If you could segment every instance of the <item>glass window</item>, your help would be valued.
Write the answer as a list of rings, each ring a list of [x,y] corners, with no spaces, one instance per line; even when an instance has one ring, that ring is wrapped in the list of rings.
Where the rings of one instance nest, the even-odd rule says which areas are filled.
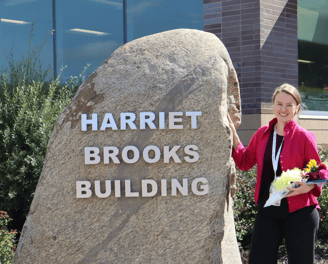
[[[14,48],[14,60],[20,59],[22,55],[26,56],[29,45],[29,35],[31,30],[31,26],[34,20],[33,35],[33,41],[32,45],[40,46],[48,35],[49,36],[43,48],[40,58],[43,63],[43,65],[52,67],[53,63],[53,50],[51,30],[52,30],[52,2],[43,0],[2,0],[0,3],[0,16],[1,20],[0,25],[0,67],[7,67],[8,65],[6,58],[6,54],[8,55],[12,47]]]
[[[56,0],[56,41],[57,73],[62,66],[67,66],[62,75],[65,79],[70,77],[79,75],[83,70],[85,66],[90,65],[85,75],[87,75],[91,73],[101,65],[112,53],[116,49],[123,44],[123,0]]]
[[[302,99],[309,110],[328,111],[328,36],[327,32],[328,26],[328,0],[298,0],[298,38],[299,60],[299,89],[302,95]]]
[[[173,29],[182,28],[189,28],[203,30],[203,1],[195,0],[197,1],[183,0],[126,0],[127,4],[127,41],[129,41],[148,35]]]

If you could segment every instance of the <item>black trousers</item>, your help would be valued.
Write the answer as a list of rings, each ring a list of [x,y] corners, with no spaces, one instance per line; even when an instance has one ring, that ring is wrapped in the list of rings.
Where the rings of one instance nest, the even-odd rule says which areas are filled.
[[[314,264],[314,251],[320,220],[319,213],[315,206],[311,206],[303,208],[289,214],[287,201],[285,197],[279,207],[272,206],[264,208],[263,207],[265,201],[259,201],[259,210],[255,221],[249,258],[249,264],[277,264],[278,249],[284,237],[286,242],[288,257],[288,264]]]

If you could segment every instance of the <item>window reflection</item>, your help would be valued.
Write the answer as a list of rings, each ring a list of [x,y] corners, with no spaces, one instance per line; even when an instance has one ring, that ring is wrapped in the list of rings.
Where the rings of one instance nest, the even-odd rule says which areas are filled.
[[[299,88],[304,102],[308,109],[309,110],[328,111],[328,34],[326,34],[328,26],[328,0],[298,0],[298,24],[299,74]]]
[[[129,41],[148,35],[173,29],[182,28],[189,28],[203,30],[203,1],[175,0],[126,0],[127,4],[127,41]]]
[[[86,76],[92,72],[108,58],[124,41],[124,31],[128,41],[155,33],[178,28],[190,28],[203,30],[203,1],[173,0],[124,0],[124,7],[123,0],[40,0],[0,0],[0,58],[1,66],[5,66],[5,51],[9,52],[14,41],[15,48],[15,60],[19,59],[28,49],[28,38],[32,22],[35,21],[33,35],[34,43],[41,44],[45,37],[49,36],[40,58],[44,65],[51,65],[58,74],[63,66],[68,66],[61,75],[64,79],[80,74],[88,64],[92,65],[87,69]],[[54,22],[55,32],[52,32]]]
[[[67,66],[63,73],[64,79],[73,76],[79,75],[88,64],[90,65],[85,75],[87,75],[91,73],[109,57],[113,51],[123,44],[123,5],[122,0],[73,0],[69,1],[61,0],[56,0],[57,42],[57,68],[59,69],[64,66]]]
[[[1,0],[0,4],[0,64],[3,68],[8,66],[6,56],[14,45],[14,59],[16,60],[20,59],[22,55],[26,55],[28,47],[29,35],[31,30],[31,26],[34,20],[33,35],[33,45],[40,46],[48,35],[50,34],[45,45],[43,47],[43,51],[41,54],[40,58],[43,63],[43,65],[52,67],[53,63],[53,51],[51,31],[52,29],[52,5],[51,1],[37,0]]]

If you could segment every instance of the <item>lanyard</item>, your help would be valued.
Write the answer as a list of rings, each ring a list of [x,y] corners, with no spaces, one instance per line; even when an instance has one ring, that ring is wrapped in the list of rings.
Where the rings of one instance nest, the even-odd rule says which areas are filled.
[[[280,147],[277,154],[276,153],[276,142],[277,134],[275,128],[274,130],[273,140],[272,149],[272,162],[274,173],[274,179],[276,179],[277,178],[276,173],[278,166],[279,158],[281,151],[284,139],[284,137],[281,143]]]

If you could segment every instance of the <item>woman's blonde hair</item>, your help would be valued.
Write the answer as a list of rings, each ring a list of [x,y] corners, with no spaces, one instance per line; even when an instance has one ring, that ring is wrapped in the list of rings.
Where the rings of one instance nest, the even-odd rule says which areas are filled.
[[[278,93],[283,92],[287,94],[292,96],[296,102],[298,107],[302,105],[302,101],[301,96],[298,90],[293,86],[289,84],[285,83],[283,84],[275,89],[275,90],[272,97],[272,102],[274,103],[275,98]]]

